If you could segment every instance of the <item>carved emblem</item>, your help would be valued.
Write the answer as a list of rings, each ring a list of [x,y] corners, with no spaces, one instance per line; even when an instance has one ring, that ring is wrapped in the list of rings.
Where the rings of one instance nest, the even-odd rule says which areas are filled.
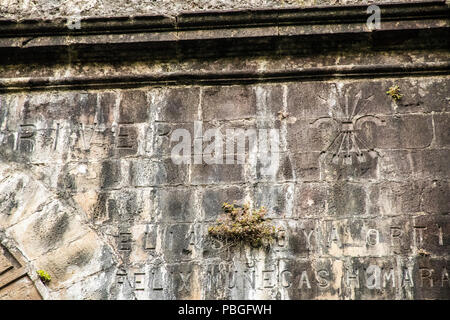
[[[362,90],[359,90],[357,94],[353,96],[349,94],[348,90],[341,90],[337,86],[337,108],[333,115],[329,117],[321,117],[309,123],[314,127],[318,127],[325,122],[334,122],[338,129],[337,133],[326,148],[321,152],[325,154],[330,154],[332,163],[337,164],[352,165],[355,158],[360,163],[368,161],[367,156],[374,158],[380,154],[365,141],[364,137],[360,134],[360,130],[365,122],[372,122],[379,126],[385,126],[385,121],[374,115],[369,114],[365,114],[365,109],[372,100],[374,96],[363,97]]]

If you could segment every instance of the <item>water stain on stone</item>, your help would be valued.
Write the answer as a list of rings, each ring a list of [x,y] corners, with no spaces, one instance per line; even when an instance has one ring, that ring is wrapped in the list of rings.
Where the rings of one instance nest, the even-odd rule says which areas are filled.
[[[33,228],[34,233],[38,235],[43,243],[48,247],[50,247],[61,241],[64,237],[64,235],[68,229],[70,224],[69,220],[69,216],[67,213],[63,213],[62,215],[58,217],[54,223],[49,222],[47,216],[43,216],[38,219],[35,224]]]
[[[68,258],[67,264],[70,266],[75,265],[79,267],[89,264],[93,256],[93,253],[88,250],[84,249],[77,252],[73,255]]]

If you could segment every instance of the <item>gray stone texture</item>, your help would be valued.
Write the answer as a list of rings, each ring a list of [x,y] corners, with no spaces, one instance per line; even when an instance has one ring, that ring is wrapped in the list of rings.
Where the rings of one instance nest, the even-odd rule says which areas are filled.
[[[0,12],[3,16],[14,19],[33,18],[46,18],[78,16],[124,16],[150,14],[174,15],[180,12],[185,11],[245,9],[272,8],[284,8],[304,6],[307,7],[323,5],[373,4],[373,1],[359,0],[178,0],[174,1],[170,0],[162,0],[158,1],[148,0],[131,1],[115,0],[72,0],[68,1],[56,0],[41,1],[33,0],[0,0]],[[383,0],[385,3],[401,1]],[[412,0],[401,0],[404,2],[409,2]]]
[[[313,53],[284,39],[275,50],[263,38],[280,39],[270,26],[246,30],[208,28],[175,32],[177,36],[195,39],[204,49],[225,41],[235,41],[234,32],[243,32],[269,52],[260,56],[251,51],[241,56],[186,58],[182,55],[196,47],[171,38],[170,31],[119,35],[99,35],[99,39],[128,45],[143,35],[142,44],[134,47],[137,55],[151,51],[143,43],[155,43],[167,51],[167,60],[145,58],[128,61],[76,61],[69,49],[66,63],[1,64],[0,85],[0,299],[145,299],[450,299],[450,239],[450,101],[449,52],[439,47],[408,48],[408,40],[394,48],[377,42],[377,51],[363,47]],[[349,3],[357,1],[134,1],[1,1],[0,12],[8,18],[71,16],[78,7],[82,16],[157,14],[174,15],[185,9],[230,9]],[[226,129],[278,129],[279,137],[278,163],[272,172],[264,173],[264,159],[255,159],[248,143],[245,147],[244,163],[220,164],[194,163],[195,157],[206,153],[195,149],[195,122],[202,121],[204,131],[215,127],[227,143]],[[280,229],[270,248],[255,248],[249,245],[232,247],[209,236],[207,230],[221,212],[222,202],[249,203],[253,208],[265,206],[274,225]],[[170,156],[176,143],[170,139],[177,129],[185,129],[191,136],[188,162],[175,165]],[[392,85],[398,85],[404,97],[397,102],[385,93]],[[51,40],[49,47],[65,46],[67,41],[86,41],[79,37]],[[35,275],[39,268],[52,274],[52,281],[45,285]],[[330,35],[353,27],[345,24],[320,31]],[[316,32],[316,24],[285,32]],[[9,47],[27,46],[19,40],[13,34]],[[281,45],[297,47],[297,54],[286,54]],[[237,51],[247,38],[239,42],[227,42],[219,51],[235,43]],[[358,29],[360,34],[376,39],[376,35]],[[46,39],[30,40],[44,47]],[[235,160],[239,156],[233,149],[228,155]],[[99,50],[92,38],[87,42]]]

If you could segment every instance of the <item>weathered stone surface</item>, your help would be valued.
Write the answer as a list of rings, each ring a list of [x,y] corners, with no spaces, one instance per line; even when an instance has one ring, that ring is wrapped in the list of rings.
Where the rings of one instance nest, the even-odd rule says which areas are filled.
[[[22,0],[16,2],[7,0],[2,2],[0,8],[2,13],[9,17],[15,18],[26,15],[28,17],[53,17],[77,15],[86,16],[98,15],[102,16],[115,15],[120,16],[134,14],[172,14],[186,10],[206,10],[217,9],[221,10],[232,9],[242,9],[266,7],[272,8],[283,7],[309,6],[322,5],[351,4],[370,3],[366,1],[344,0],[335,1],[327,0],[314,1],[310,0],[301,1],[291,0],[265,0],[253,3],[248,1],[234,0],[219,1],[193,0],[162,1],[157,3],[142,1],[134,2],[126,5],[121,2],[106,4],[97,0],[75,1],[66,2],[54,1],[46,3],[41,3],[29,2]],[[389,0],[384,0],[385,3],[394,2]],[[403,0],[404,3],[410,0]]]
[[[362,138],[371,146],[375,146],[379,149],[397,149],[401,148],[408,149],[421,149],[430,146],[433,138],[433,129],[431,117],[420,115],[408,115],[410,116],[392,117],[387,118],[383,117],[379,117],[383,123],[383,127],[379,128],[373,123],[364,124],[361,129]]]
[[[12,253],[7,248],[2,245],[0,248],[0,300],[17,300],[21,299],[26,300],[38,300],[42,299],[42,295],[39,290],[42,286],[38,284],[37,286],[33,283],[37,280],[37,276],[29,271],[23,259],[18,252]]]
[[[198,111],[200,95],[200,88],[186,87],[188,88],[183,88],[167,90],[161,92],[161,90],[150,92],[151,100],[150,107],[156,109],[151,111],[155,113],[155,120],[160,121],[167,122],[171,124],[179,122],[190,122],[201,119],[198,118]]]
[[[202,196],[202,208],[204,212],[204,221],[212,221],[216,220],[218,216],[221,211],[221,207],[224,202],[228,202],[231,199],[242,205],[244,200],[245,194],[245,190],[237,186],[232,186],[225,188],[207,188],[203,191]]]
[[[143,123],[147,122],[149,110],[146,96],[146,92],[142,91],[127,91],[122,94],[119,107],[119,119],[120,123],[126,124]],[[120,131],[118,135],[121,135]]]
[[[172,15],[81,21],[81,29],[67,29],[66,19],[48,21],[57,30],[50,34],[42,28],[42,21],[12,24],[4,20],[0,51],[6,58],[0,69],[0,299],[449,299],[450,194],[449,135],[449,57],[445,35],[449,28],[445,3],[398,5],[395,12],[385,6],[395,21],[387,21],[374,33],[366,28],[364,7],[278,10],[248,10],[232,12],[179,13],[180,9],[290,7],[300,3],[293,1],[178,1],[134,2],[127,7],[118,2],[107,8],[98,2],[1,2],[0,11],[7,17],[40,17],[71,16],[78,7],[80,16],[160,13]],[[277,227],[275,240],[269,247],[233,246],[208,236],[208,228],[220,217],[223,202],[266,207],[269,220]],[[403,98],[394,101],[385,91],[398,84]],[[40,268],[51,274],[52,280],[44,285],[35,272]],[[212,141],[219,141],[219,148],[211,150]],[[271,151],[263,154],[264,140]],[[172,150],[185,151],[172,158]],[[28,38],[22,34],[46,34]]]
[[[435,130],[436,140],[435,142],[438,146],[447,147],[450,145],[450,134],[448,130],[446,130],[450,121],[450,114],[448,113],[441,113],[443,114],[439,114],[433,115],[434,126]]]
[[[244,87],[235,86],[231,87],[204,88],[203,93],[204,114],[203,119],[206,121],[210,121],[214,119],[219,120],[247,119],[256,116],[256,94],[252,87]],[[230,96],[234,96],[233,100],[228,99]]]

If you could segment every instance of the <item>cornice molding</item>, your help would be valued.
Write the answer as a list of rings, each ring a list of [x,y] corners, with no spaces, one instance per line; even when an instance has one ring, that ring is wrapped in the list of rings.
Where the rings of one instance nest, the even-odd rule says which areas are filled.
[[[362,53],[405,52],[409,50],[420,50],[426,52],[447,50],[450,46],[450,7],[443,1],[436,1],[381,4],[381,29],[372,31],[367,28],[367,5],[300,8],[194,12],[182,13],[174,17],[156,16],[110,17],[89,17],[81,19],[80,29],[68,29],[66,19],[46,20],[24,20],[20,21],[0,20],[0,67],[9,70],[19,69],[30,70],[29,66],[49,70],[56,65],[60,66],[95,62],[127,65],[134,62],[155,63],[167,61],[174,64],[192,59],[203,61],[233,57],[253,59],[258,56],[275,58],[282,61],[283,56],[314,57],[316,53],[332,55],[343,50]],[[98,88],[155,85],[239,83],[316,80],[342,78],[404,76],[408,75],[417,76],[439,74],[449,74],[449,62],[399,64],[394,66],[375,60],[373,65],[336,66],[330,65],[321,67],[318,61],[317,67],[288,70],[250,71],[239,70],[225,71],[185,71],[134,75],[136,72],[124,72],[118,75],[104,75],[100,72],[92,76],[40,77],[22,71],[21,78],[7,78],[12,75],[0,77],[0,92],[11,92],[25,90]]]
[[[247,84],[271,82],[312,81],[320,81],[333,79],[354,78],[363,78],[418,77],[442,75],[450,75],[450,62],[438,63],[414,63],[398,65],[377,65],[341,66],[306,68],[291,70],[257,71],[233,71],[227,72],[223,71],[197,72],[193,71],[185,72],[172,72],[157,74],[123,75],[113,76],[86,76],[59,78],[46,77],[24,78],[0,79],[0,93],[11,92],[41,90],[57,90],[100,89],[150,86],[159,85],[169,86],[178,85],[220,85]]]
[[[182,13],[174,17],[156,16],[110,17],[88,17],[80,19],[80,29],[69,29],[66,19],[46,20],[23,20],[19,22],[8,20],[0,20],[0,54],[4,64],[13,64],[46,61],[60,62],[129,60],[194,58],[251,55],[262,55],[308,53],[352,46],[384,48],[423,48],[443,47],[449,44],[450,32],[450,9],[444,1],[428,1],[424,2],[381,4],[381,30],[370,31],[365,23],[368,17],[367,5],[330,7],[220,11],[213,11]]]
[[[151,15],[124,16],[114,17],[80,17],[80,29],[71,29],[66,25],[69,18],[57,18],[52,20],[36,19],[25,19],[17,21],[8,19],[0,19],[1,38],[16,36],[43,36],[100,34],[146,32],[160,32],[165,31],[180,32],[195,29],[208,29],[247,27],[258,27],[296,25],[358,23],[365,23],[369,15],[366,12],[368,5],[328,6],[268,9],[258,9],[215,11],[203,11],[183,12],[175,16]],[[386,21],[396,21],[421,20],[435,18],[449,18],[449,8],[445,0],[434,0],[430,1],[421,1],[377,4],[382,12],[382,19]]]

